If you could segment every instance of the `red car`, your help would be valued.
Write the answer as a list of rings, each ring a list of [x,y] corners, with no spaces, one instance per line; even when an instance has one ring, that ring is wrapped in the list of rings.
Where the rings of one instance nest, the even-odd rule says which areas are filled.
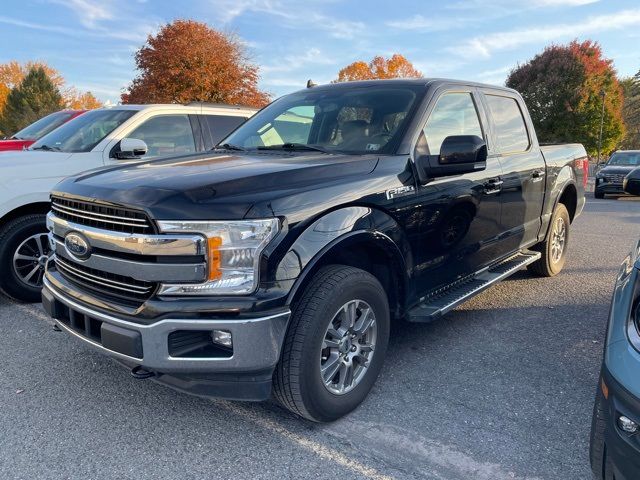
[[[42,137],[60,126],[70,120],[85,112],[87,110],[62,110],[46,116],[40,119],[16,133],[10,139],[0,140],[0,151],[17,150],[21,150],[29,146]]]

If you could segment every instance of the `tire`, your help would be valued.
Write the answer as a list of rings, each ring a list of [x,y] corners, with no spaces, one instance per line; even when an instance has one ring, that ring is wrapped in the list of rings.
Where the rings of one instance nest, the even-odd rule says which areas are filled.
[[[605,196],[604,193],[596,191],[594,191],[594,197],[597,199],[604,199]]]
[[[545,277],[551,277],[557,275],[564,267],[570,234],[570,219],[569,214],[564,204],[558,203],[552,215],[548,233],[544,241],[533,247],[534,250],[540,251],[542,255],[540,259],[528,266],[529,270],[537,275]],[[555,228],[560,228],[561,223],[563,226],[562,243],[561,248],[554,242],[559,241],[560,234]],[[557,249],[560,248],[559,255]]]
[[[606,454],[605,433],[606,425],[605,410],[606,408],[600,386],[598,386],[594,404],[591,429],[589,455],[591,467],[595,480],[614,480],[613,468],[610,460]]]
[[[363,402],[376,380],[382,367],[388,342],[390,321],[389,308],[386,292],[376,278],[367,272],[349,266],[334,265],[321,268],[314,276],[294,306],[280,361],[274,375],[274,396],[281,405],[295,414],[314,422],[327,422],[336,420],[350,412]],[[349,309],[341,309],[349,305],[354,305],[352,318],[356,318],[353,335],[357,332],[357,326],[373,313],[375,319],[366,335],[353,339],[348,334],[339,342],[333,340],[341,335]],[[352,349],[357,349],[357,355],[366,355],[364,348],[367,343],[375,344],[366,363],[362,363],[362,357],[352,359],[354,383],[341,390],[340,381],[344,366],[342,356],[356,355]],[[335,366],[337,361],[339,368],[332,377],[328,372],[324,380],[321,368]],[[330,324],[341,325],[332,331],[337,335],[332,335],[328,329]],[[339,348],[329,348],[327,341],[341,344]]]
[[[33,303],[41,301],[41,289],[46,259],[50,253],[48,242],[45,237],[47,232],[44,214],[34,214],[17,218],[7,223],[0,231],[0,269],[3,273],[0,277],[0,290],[8,296],[20,301]],[[33,256],[33,260],[17,260],[18,267],[14,267],[14,255],[19,248],[21,253],[27,256]],[[41,250],[38,246],[36,236],[41,243]],[[25,282],[25,278],[32,272],[31,276]],[[17,270],[23,272],[21,277]],[[22,243],[31,238],[27,243]]]

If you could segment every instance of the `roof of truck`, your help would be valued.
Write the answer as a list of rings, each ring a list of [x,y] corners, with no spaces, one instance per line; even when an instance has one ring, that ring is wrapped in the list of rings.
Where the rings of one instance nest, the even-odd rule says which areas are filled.
[[[495,85],[485,84],[477,82],[453,79],[439,78],[397,78],[395,79],[384,79],[357,81],[342,82],[327,84],[313,86],[312,89],[325,89],[362,87],[378,85],[406,85],[430,87],[437,87],[441,85],[455,85],[480,87],[511,92],[516,91],[507,87]]]

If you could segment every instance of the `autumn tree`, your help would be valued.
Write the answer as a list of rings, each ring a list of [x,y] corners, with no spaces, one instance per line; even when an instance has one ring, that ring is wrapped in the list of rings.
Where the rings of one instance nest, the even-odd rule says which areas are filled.
[[[581,142],[591,156],[597,153],[602,104],[603,100],[605,109],[602,142],[602,152],[609,152],[615,148],[624,135],[624,125],[622,117],[623,94],[611,60],[603,57],[601,48],[598,43],[587,40],[581,43],[574,41],[567,45],[551,45],[527,63],[512,70],[505,84],[519,91],[524,98],[529,110],[539,138],[540,142]]]
[[[361,80],[398,78],[419,78],[423,76],[421,72],[416,69],[411,62],[401,55],[396,53],[388,59],[381,56],[375,56],[368,64],[364,61],[357,61],[345,67],[338,72],[338,78],[333,82],[341,82]]]
[[[622,143],[622,147],[626,149],[640,149],[640,71],[638,71],[635,76],[622,80],[621,84],[624,93],[623,116],[627,132]]]
[[[258,67],[250,62],[243,43],[234,35],[221,32],[199,22],[188,20],[177,20],[161,27],[156,35],[149,35],[145,44],[135,54],[136,65],[140,73],[133,81],[126,92],[122,94],[122,103],[185,103],[196,101],[234,104],[260,107],[269,102],[269,95],[258,89]]]
[[[44,116],[59,110],[63,107],[63,99],[59,91],[42,67],[32,69],[16,87],[12,88],[8,96],[0,118],[0,127],[5,135],[10,135],[32,123]]]
[[[66,108],[77,110],[89,110],[102,107],[102,103],[90,92],[81,92],[71,86],[63,92],[65,107]]]

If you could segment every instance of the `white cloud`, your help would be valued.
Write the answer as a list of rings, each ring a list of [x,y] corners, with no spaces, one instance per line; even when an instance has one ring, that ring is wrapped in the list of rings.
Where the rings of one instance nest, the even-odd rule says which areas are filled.
[[[91,28],[95,26],[98,21],[114,19],[114,14],[109,7],[111,7],[105,1],[95,2],[84,0],[52,0],[52,2],[69,8],[77,14],[82,24],[86,27]]]
[[[539,43],[545,43],[564,38],[572,38],[582,35],[631,27],[640,25],[640,9],[622,11],[615,13],[590,17],[583,21],[578,19],[574,22],[569,24],[558,24],[500,32],[475,37],[447,49],[452,53],[468,59],[480,58],[490,58],[495,51],[513,49],[526,44]]]
[[[443,23],[425,17],[419,14],[417,14],[405,19],[390,21],[385,24],[393,28],[408,30],[430,30],[437,29]]]

